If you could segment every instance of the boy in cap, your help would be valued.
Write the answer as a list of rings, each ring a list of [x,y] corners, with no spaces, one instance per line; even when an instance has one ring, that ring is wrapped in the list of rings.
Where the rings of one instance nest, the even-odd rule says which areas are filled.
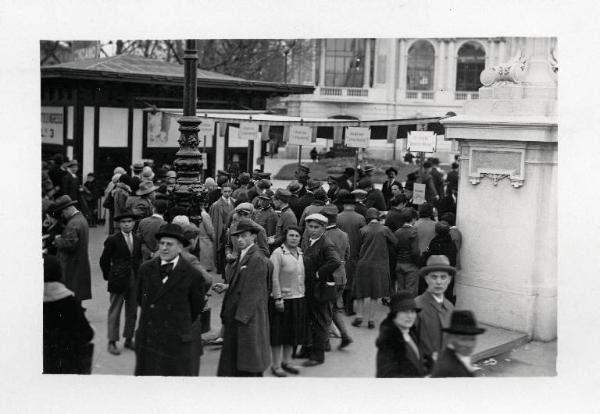
[[[431,255],[427,261],[426,266],[419,270],[418,275],[424,278],[427,285],[427,291],[415,299],[417,304],[422,310],[419,314],[416,324],[416,328],[420,346],[424,354],[425,359],[430,369],[444,345],[443,328],[447,326],[454,306],[444,295],[456,271],[454,267],[450,266],[449,260],[444,255]]]
[[[99,260],[99,264],[103,274],[104,280],[108,281],[107,289],[110,294],[110,302],[107,321],[108,325],[107,333],[108,337],[108,352],[116,356],[121,353],[117,346],[119,338],[119,328],[122,308],[125,303],[125,323],[123,333],[125,340],[124,348],[134,349],[133,340],[136,318],[137,307],[135,287],[137,272],[142,260],[141,247],[141,238],[132,232],[138,216],[132,213],[126,213],[114,218],[120,230],[109,236],[105,241],[103,251]]]
[[[485,332],[485,329],[478,326],[473,313],[467,310],[457,310],[452,313],[449,327],[443,329],[447,335],[447,344],[437,360],[432,372],[431,377],[435,378],[450,377],[473,377],[474,368],[471,363],[471,356],[477,344],[477,336]]]

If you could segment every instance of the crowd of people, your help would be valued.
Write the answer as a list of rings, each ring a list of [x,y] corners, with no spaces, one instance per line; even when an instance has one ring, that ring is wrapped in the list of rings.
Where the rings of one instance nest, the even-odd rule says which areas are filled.
[[[373,185],[374,166],[360,167],[354,184],[355,169],[348,167],[341,176],[328,176],[327,185],[310,177],[310,167],[301,164],[287,188],[272,188],[270,174],[258,170],[233,176],[224,170],[203,183],[206,195],[201,213],[191,217],[172,198],[178,175],[166,165],[155,175],[151,164],[133,163],[130,174],[119,166],[103,192],[93,185],[93,174],[85,185],[78,184],[76,160],[43,164],[42,181],[44,248],[44,372],[89,373],[89,350],[93,335],[80,303],[91,298],[91,276],[88,250],[89,226],[97,223],[100,200],[105,211],[107,235],[99,263],[111,299],[107,311],[107,352],[119,356],[120,319],[124,307],[123,347],[136,351],[135,375],[198,375],[203,344],[202,335],[210,329],[210,311],[206,301],[209,294],[222,295],[220,334],[209,343],[222,347],[217,376],[261,376],[268,368],[275,377],[298,375],[305,368],[323,364],[331,347],[330,332],[339,332],[341,350],[354,343],[341,315],[353,316],[351,326],[373,329],[380,323],[376,344],[378,377],[473,376],[470,359],[479,329],[472,312],[453,310],[456,299],[454,280],[460,265],[461,234],[455,223],[458,182],[458,163],[446,174],[439,167],[439,160],[431,158],[402,182],[395,167],[388,168],[382,191]],[[418,205],[413,202],[414,183],[426,184],[425,202]],[[374,303],[379,301],[390,308],[384,321],[376,321]],[[70,317],[61,316],[65,306],[69,306]],[[68,297],[68,305],[56,305]]]

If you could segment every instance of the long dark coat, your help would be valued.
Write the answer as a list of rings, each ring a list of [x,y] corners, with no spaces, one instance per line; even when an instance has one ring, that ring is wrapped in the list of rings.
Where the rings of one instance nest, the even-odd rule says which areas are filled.
[[[167,281],[163,285],[160,269],[161,259],[157,257],[142,264],[139,269],[138,302],[141,308],[138,328],[136,334],[136,360],[135,375],[189,376],[197,374],[197,368],[194,364],[193,344],[198,341],[199,330],[194,330],[192,325],[204,307],[206,290],[204,279],[201,273],[180,256],[178,262],[169,275]]]
[[[435,378],[454,377],[474,377],[474,374],[468,370],[458,358],[454,350],[447,348],[445,348],[441,353],[437,360],[432,372],[431,377]]]
[[[365,207],[369,208],[373,207],[380,211],[384,211],[387,210],[387,204],[383,194],[381,190],[374,188],[366,195]]]
[[[72,176],[70,172],[67,171],[62,178],[61,187],[61,191],[63,195],[69,195],[72,200],[79,200],[79,190],[80,184],[78,178]]]
[[[361,244],[360,229],[367,224],[363,215],[351,210],[345,210],[338,214],[337,221],[337,227],[346,233],[348,237],[350,248],[350,254],[345,264],[346,274],[347,280],[346,289],[351,290],[356,270]]]
[[[222,274],[224,271],[225,265],[224,261],[225,235],[227,228],[227,221],[234,209],[233,205],[235,200],[231,199],[231,204],[220,198],[212,204],[209,210],[209,214],[211,218],[215,235],[215,240],[213,244],[215,261],[217,268],[217,272]]]
[[[376,359],[376,377],[381,378],[425,377],[426,371],[421,354],[421,351],[418,357],[404,339],[401,331],[390,318],[387,318],[381,323],[379,335],[376,341],[376,345],[378,349]],[[411,330],[410,334],[415,344],[419,343]]]
[[[335,280],[334,275],[335,270],[343,263],[337,251],[335,246],[325,233],[311,246],[308,238],[302,240],[302,245],[305,273],[306,296],[311,301],[314,297],[315,288],[324,284]]]
[[[261,373],[271,364],[268,310],[269,282],[273,270],[271,262],[260,250],[257,245],[253,245],[241,260],[236,260],[234,272],[222,303],[221,317],[224,328],[224,342],[220,357],[217,376],[237,376],[238,371],[242,371],[254,373]]]
[[[64,283],[67,288],[74,292],[76,298],[80,300],[91,299],[91,273],[88,253],[89,233],[89,227],[87,221],[81,212],[79,211],[68,219],[64,227],[60,238],[55,240],[55,244],[63,273]]]
[[[356,298],[379,298],[389,296],[391,287],[390,268],[390,255],[394,254],[394,247],[397,242],[396,238],[389,228],[378,222],[372,222],[360,229],[361,241],[361,247],[355,275],[353,290],[353,296]]]
[[[451,314],[454,308],[451,302],[446,299],[440,304],[436,302],[431,293],[426,292],[414,299],[416,303],[421,309],[417,317],[415,328],[417,335],[419,348],[423,351],[424,357],[429,367],[431,367],[432,361],[432,353],[441,351],[444,345],[444,335],[442,328],[448,326]]]

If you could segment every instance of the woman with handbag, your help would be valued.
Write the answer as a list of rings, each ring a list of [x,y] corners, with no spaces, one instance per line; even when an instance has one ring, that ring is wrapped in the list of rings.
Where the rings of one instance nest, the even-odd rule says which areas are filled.
[[[307,339],[307,314],[305,296],[305,274],[302,251],[299,246],[301,238],[300,228],[296,226],[289,226],[284,233],[285,239],[284,243],[272,252],[270,259],[273,265],[272,286],[271,297],[269,302],[270,338],[272,357],[271,372],[278,377],[287,377],[286,371],[292,374],[299,374],[299,368],[291,364],[292,350],[296,346],[305,344]]]

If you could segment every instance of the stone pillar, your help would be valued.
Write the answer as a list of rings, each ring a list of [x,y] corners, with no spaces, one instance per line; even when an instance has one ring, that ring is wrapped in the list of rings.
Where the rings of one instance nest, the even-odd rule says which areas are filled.
[[[325,83],[325,64],[326,58],[325,54],[326,40],[324,39],[320,39],[321,45],[320,55],[319,57],[320,61],[319,72],[319,86],[321,87],[326,86]]]
[[[401,100],[404,100],[407,86],[407,54],[406,39],[400,39],[399,46],[399,53],[398,58],[399,64],[398,85],[399,93],[398,98]]]
[[[480,88],[480,99],[466,102],[463,114],[444,120],[447,138],[458,140],[460,151],[460,177],[458,197],[457,224],[463,235],[461,254],[462,269],[456,280],[457,308],[473,310],[480,321],[487,324],[525,333],[538,340],[552,340],[556,338],[557,258],[557,150],[558,145],[556,99],[556,84],[548,59],[550,39],[527,38],[516,40],[516,44],[524,47],[525,56],[519,60],[484,70],[481,77],[484,87]]]
[[[447,79],[446,88],[448,92],[454,95],[456,88],[456,66],[457,62],[456,55],[456,43],[453,39],[449,41],[447,54],[448,58],[447,63]]]
[[[371,39],[366,38],[368,39],[365,39],[365,50],[364,69],[363,88],[369,88],[370,86],[370,77],[371,55]]]

